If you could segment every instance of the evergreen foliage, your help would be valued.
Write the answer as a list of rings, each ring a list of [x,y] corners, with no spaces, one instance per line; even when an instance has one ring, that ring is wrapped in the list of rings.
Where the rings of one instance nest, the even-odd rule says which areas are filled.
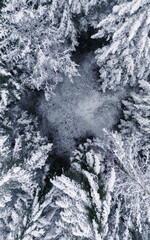
[[[4,140],[1,146],[1,150],[2,154],[1,159],[1,166],[4,171],[4,168],[9,169],[15,164],[16,166],[24,163],[29,170],[33,170],[37,168],[41,168],[45,164],[49,151],[51,150],[52,144],[48,143],[47,142],[46,138],[42,138],[38,129],[38,124],[35,118],[33,122],[33,117],[28,115],[27,112],[23,111],[19,106],[19,102],[21,95],[22,90],[19,84],[13,80],[10,73],[7,73],[3,67],[1,70],[2,77],[2,81],[0,91],[1,102],[0,109],[0,133],[3,140]]]
[[[0,12],[0,95],[0,239],[5,240],[115,240],[150,240],[150,85],[149,81],[150,71],[150,0],[113,1],[103,0],[20,0],[4,0],[0,2],[3,6]],[[22,94],[27,86],[32,89],[43,90],[46,100],[50,100],[56,86],[66,78],[73,82],[74,77],[79,76],[77,65],[72,59],[72,51],[76,51],[80,34],[95,28],[98,23],[99,30],[92,38],[107,38],[109,44],[96,51],[96,57],[100,70],[100,79],[102,91],[116,90],[118,86],[134,86],[133,90],[128,99],[122,101],[123,111],[123,117],[120,121],[120,133],[108,132],[105,129],[103,139],[96,138],[92,140],[88,139],[75,150],[70,159],[70,168],[66,171],[62,169],[63,174],[49,179],[48,173],[51,169],[51,162],[48,166],[48,158],[52,148],[52,143],[49,143],[47,138],[41,136],[37,117],[22,109],[21,102]],[[115,3],[111,14],[107,14]],[[48,180],[48,190],[46,188]]]
[[[126,86],[128,83],[132,86],[135,85],[142,80],[148,80],[150,72],[149,71],[150,67],[149,62],[150,57],[149,53],[150,49],[150,40],[149,36],[150,26],[150,4],[149,0],[143,0],[145,1],[137,0],[133,0],[131,1],[124,1],[118,5],[114,6],[112,12],[104,19],[98,24],[98,32],[92,38],[101,38],[105,36],[110,40],[110,44],[96,51],[96,56],[97,62],[100,68],[100,81],[102,85],[101,87],[104,92],[108,89],[111,90],[115,90],[118,85]]]
[[[150,224],[149,216],[150,198],[150,177],[149,179],[150,173],[150,161],[149,152],[150,150],[147,145],[143,154],[140,152],[143,151],[143,147],[141,143],[141,138],[135,135],[125,140],[123,140],[121,136],[117,134],[107,134],[108,143],[106,145],[113,155],[112,161],[114,161],[116,173],[116,180],[117,178],[115,190],[116,198],[120,194],[124,200],[124,205],[128,213],[131,218],[133,223],[136,224],[137,228],[143,237],[147,235],[146,239],[148,239],[150,233],[148,228]]]
[[[17,191],[16,196],[14,193],[12,199],[8,192],[4,194],[5,202],[5,207],[1,201],[0,211],[1,215],[0,216],[0,231],[2,240],[8,239],[9,240],[20,239],[24,240],[41,239],[56,239],[55,236],[57,237],[58,235],[55,230],[56,229],[55,224],[55,220],[56,222],[58,214],[57,212],[59,209],[55,206],[54,202],[54,198],[59,194],[52,189],[49,193],[45,195],[41,202],[38,197],[39,190],[35,184],[31,185],[35,192],[31,191],[29,193],[29,188],[22,188],[28,183],[24,182],[20,190],[19,185],[21,176],[17,177],[16,175],[19,173],[25,175],[24,179],[31,182],[31,179],[27,179],[27,174],[19,169],[14,169],[15,175],[13,175],[14,179],[13,179],[11,175],[11,181],[14,180],[15,178],[15,182],[18,186],[16,190]],[[15,188],[12,189],[15,191]],[[8,185],[8,178],[7,183]]]
[[[6,64],[7,68],[15,75],[15,78],[18,78],[21,84],[27,84],[29,87],[44,90],[46,99],[49,99],[58,83],[63,81],[64,77],[68,78],[72,81],[75,76],[79,76],[76,63],[71,60],[71,53],[78,44],[77,39],[78,31],[76,27],[75,19],[79,16],[84,19],[80,27],[83,30],[87,29],[89,22],[86,18],[90,8],[96,5],[104,2],[103,0],[99,2],[86,0],[82,1],[73,0],[73,1],[61,1],[56,0],[50,1],[15,1],[17,0],[9,1],[5,0],[2,10],[2,15],[3,17],[0,25],[1,33],[0,37],[1,41],[0,54],[2,58],[2,62]]]
[[[3,19],[0,27],[2,31],[1,34],[1,47],[0,49],[2,60],[10,71],[20,80],[20,83],[27,84],[29,87],[44,90],[46,99],[48,100],[58,82],[63,81],[64,76],[69,78],[72,82],[73,77],[78,75],[77,66],[70,58],[71,46],[68,45],[60,32],[66,32],[65,25],[68,21],[67,16],[67,12],[64,13],[64,18],[61,20],[66,23],[61,22],[59,27],[52,22],[51,12],[47,9],[45,5],[40,4],[36,10],[35,7],[35,3],[30,5],[27,1],[10,1],[12,2],[7,2],[6,7],[2,9]]]
[[[19,102],[22,91],[21,87],[13,78],[11,74],[1,67],[1,76],[0,97],[1,101],[0,108],[0,223],[1,221],[0,227],[1,239],[33,239],[33,237],[23,238],[27,226],[30,227],[30,220],[33,224],[34,213],[30,213],[32,205],[35,200],[35,191],[43,187],[45,175],[42,175],[42,171],[52,147],[52,144],[48,143],[46,138],[41,137],[38,128],[37,120],[30,116],[19,107]],[[38,224],[34,223],[35,226],[31,229],[34,233],[36,237],[35,228],[39,228]],[[43,233],[44,230],[40,230],[39,235]],[[38,210],[42,212],[44,210]],[[30,216],[31,220],[28,219]],[[37,202],[37,195],[36,200]]]
[[[68,176],[62,175],[52,180],[51,181],[55,187],[62,192],[56,201],[56,204],[62,209],[60,213],[60,220],[56,223],[62,232],[62,239],[92,239],[108,239],[112,240],[117,239],[132,239],[132,233],[134,232],[142,238],[140,239],[149,239],[149,206],[150,195],[149,191],[150,175],[149,154],[147,154],[147,159],[139,158],[139,143],[138,139],[129,139],[124,142],[119,135],[106,133],[107,137],[105,141],[101,141],[100,139],[95,139],[92,143],[89,139],[84,145],[80,145],[79,150],[75,151],[71,161],[72,162],[70,172]]]
[[[62,192],[56,201],[56,205],[58,205],[62,209],[60,213],[60,220],[56,222],[57,226],[61,229],[62,233],[62,239],[89,239],[93,240],[96,239],[98,240],[103,239],[107,236],[108,228],[107,222],[110,211],[111,195],[115,178],[115,173],[113,167],[110,171],[107,177],[105,177],[106,184],[107,185],[103,186],[103,181],[105,180],[101,176],[104,166],[100,163],[104,161],[103,156],[99,153],[100,154],[95,154],[92,148],[92,143],[89,139],[84,145],[80,145],[79,150],[75,151],[73,156],[71,159],[71,170],[70,176],[61,175],[60,177],[56,177],[56,179],[51,180],[54,186]],[[73,177],[75,179],[70,179]]]
[[[124,110],[123,113],[124,115],[120,122],[120,128],[122,133],[125,134],[138,134],[142,136],[143,140],[147,141],[147,143],[148,143],[150,135],[150,83],[144,80],[141,80],[137,92],[132,92],[130,98],[122,101]]]

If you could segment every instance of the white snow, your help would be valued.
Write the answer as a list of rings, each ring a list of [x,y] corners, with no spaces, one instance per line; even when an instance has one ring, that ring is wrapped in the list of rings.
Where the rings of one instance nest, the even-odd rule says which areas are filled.
[[[96,65],[95,59],[93,54],[89,53],[82,57],[83,59],[80,64],[79,68],[79,72],[81,76],[76,78],[72,84],[67,78],[61,83],[59,83],[55,91],[56,95],[54,96],[47,103],[43,97],[39,110],[43,115],[43,119],[47,119],[48,125],[43,126],[44,131],[48,132],[52,134],[54,150],[56,154],[61,155],[66,154],[70,155],[71,151],[75,149],[76,139],[79,139],[81,137],[85,137],[89,135],[95,137],[100,137],[103,133],[103,128],[111,130],[113,126],[117,123],[120,105],[120,99],[122,99],[125,91],[122,89],[115,93],[103,93],[98,90],[98,81],[96,78],[96,74],[93,69]]]
[[[0,93],[1,93],[1,97],[3,102],[6,107],[7,105],[8,99],[7,95],[8,97],[8,94],[6,90],[2,90]]]
[[[0,139],[0,153],[2,153],[4,146],[3,146],[5,142],[7,139],[7,137],[5,136],[1,136]]]

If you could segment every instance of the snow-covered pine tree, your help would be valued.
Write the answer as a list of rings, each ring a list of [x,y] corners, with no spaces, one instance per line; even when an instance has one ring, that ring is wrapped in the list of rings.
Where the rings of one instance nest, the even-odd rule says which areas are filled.
[[[111,134],[107,133],[107,141],[105,144],[104,149],[107,149],[112,155],[111,159],[115,168],[116,176],[116,180],[114,194],[115,198],[120,197],[123,201],[124,211],[122,215],[123,219],[129,221],[129,227],[127,232],[130,233],[134,230],[135,232],[139,233],[140,239],[149,239],[150,235],[150,214],[150,171],[150,149],[147,145],[143,150],[143,146],[141,143],[141,138],[135,135],[124,140],[122,138],[120,134],[114,133]],[[136,228],[136,232],[135,230],[133,229]]]
[[[102,13],[101,8],[105,6],[105,10],[106,10],[109,4],[109,8],[111,4],[109,0],[68,0],[70,1],[61,0],[63,1],[55,0],[50,1],[44,0],[40,2],[47,4],[48,7],[49,5],[49,11],[51,19],[53,24],[58,27],[62,30],[62,22],[63,24],[63,28],[65,27],[66,31],[61,31],[61,32],[65,38],[69,38],[72,42],[74,46],[78,44],[77,39],[77,35],[80,34],[80,30],[82,31],[87,29],[87,25],[91,25],[95,27],[97,25],[101,18],[99,13]],[[103,10],[103,14],[105,14],[104,12]],[[68,21],[63,21],[66,20]],[[78,26],[76,25],[79,24]]]
[[[1,239],[15,240],[16,239],[32,239],[37,236],[42,236],[47,233],[47,229],[51,226],[53,219],[53,216],[57,209],[50,208],[48,212],[49,216],[47,219],[52,219],[45,224],[42,214],[46,207],[49,206],[54,194],[50,191],[48,195],[44,196],[40,203],[38,202],[39,198],[37,197],[38,191],[42,192],[42,188],[44,185],[44,175],[41,170],[45,167],[45,164],[52,147],[52,144],[48,143],[46,138],[41,137],[38,128],[37,119],[34,119],[19,107],[19,102],[22,91],[21,86],[13,78],[11,74],[2,67],[1,68],[0,104],[0,231]],[[37,209],[33,206],[36,202]],[[38,190],[37,194],[34,193]],[[38,213],[38,219],[36,218]],[[38,222],[39,218],[41,222]]]
[[[4,1],[5,5],[2,9],[2,20],[0,26],[1,30],[1,42],[0,53],[3,61],[8,69],[19,79],[21,83],[26,84],[30,87],[44,90],[47,100],[58,82],[62,82],[64,76],[68,77],[72,82],[73,77],[78,75],[77,66],[71,59],[70,53],[72,48],[61,35],[61,31],[66,33],[65,25],[68,20],[67,13],[68,15],[67,9],[62,18],[62,22],[60,27],[53,25],[49,9],[46,5],[39,4],[39,6],[35,8],[35,3],[27,1],[12,1]]]
[[[103,239],[107,239],[111,240],[118,239],[129,240],[136,236],[140,239],[149,239],[149,227],[150,221],[149,217],[150,201],[149,191],[150,177],[150,161],[147,149],[147,158],[140,155],[140,150],[139,139],[133,138],[123,141],[120,135],[106,133],[107,138],[104,140],[96,139],[92,141],[88,140],[84,145],[80,145],[78,150],[75,151],[73,156],[71,159],[71,167],[69,175],[67,173],[55,178],[51,181],[56,189],[60,190],[61,194],[56,199],[56,205],[61,208],[59,221],[55,221],[61,235],[60,239]]]
[[[2,20],[0,24],[1,33],[0,36],[1,41],[0,52],[3,61],[7,66],[8,69],[19,79],[21,83],[26,84],[30,87],[44,90],[46,99],[49,99],[58,82],[62,82],[65,76],[72,81],[75,76],[79,76],[76,63],[72,61],[71,56],[72,52],[78,44],[77,37],[80,36],[81,31],[86,31],[89,25],[95,27],[100,20],[102,15],[101,6],[107,6],[107,1],[103,0],[99,1],[95,0],[73,0],[67,1],[51,0],[30,1],[26,0],[12,1],[4,0],[4,6],[1,11]]]
[[[59,234],[56,228],[55,222],[59,215],[59,208],[54,202],[55,198],[60,194],[57,190],[53,188],[45,195],[41,199],[39,193],[40,189],[37,184],[33,179],[32,173],[23,169],[23,167],[14,167],[0,178],[1,179],[0,190],[0,229],[1,239],[4,240],[6,239],[11,240],[19,239],[26,240],[41,239],[45,240],[47,239],[51,240],[58,239],[57,237]]]
[[[97,62],[100,68],[100,81],[102,85],[101,87],[104,93],[106,89],[115,90],[118,85],[126,86],[128,83],[132,86],[137,84],[137,82],[143,80],[147,80],[149,76],[150,72],[150,18],[150,4],[149,0],[133,0],[131,1],[124,1],[120,4],[113,7],[113,11],[103,20],[98,24],[99,32],[92,37],[95,38],[100,38],[105,37],[109,40],[110,44],[99,49],[96,52],[96,56]]]
[[[56,223],[61,234],[60,239],[75,239],[102,240],[107,239],[111,240],[118,239],[122,236],[122,239],[132,239],[123,237],[123,236],[127,235],[126,230],[127,220],[125,223],[121,222],[120,217],[123,207],[121,206],[122,202],[121,198],[119,197],[115,199],[113,193],[115,185],[115,169],[113,165],[106,157],[108,151],[104,152],[103,145],[98,139],[93,141],[89,140],[83,145],[80,145],[78,150],[75,151],[71,160],[71,167],[69,175],[68,174],[57,177],[51,181],[56,189],[60,190],[61,194],[56,200],[56,205],[61,208],[60,215],[60,219]]]
[[[40,133],[38,130],[38,125],[36,117],[33,121],[33,117],[28,115],[26,112],[19,107],[19,102],[22,90],[20,86],[4,68],[1,68],[1,78],[2,80],[0,88],[0,97],[1,101],[0,108],[0,135],[2,140],[1,149],[1,158],[0,162],[1,164],[0,168],[4,171],[5,168],[6,171],[15,165],[15,166],[19,165],[23,163],[26,164],[26,168],[29,170],[38,168],[42,168],[44,165],[52,146],[52,144],[48,143],[46,138],[41,137]]]
[[[137,134],[141,135],[143,140],[144,140],[148,143],[150,136],[150,83],[144,80],[140,80],[139,87],[136,92],[132,92],[129,99],[128,100],[124,100],[122,101],[123,105],[123,111],[124,117],[120,121],[120,125],[119,127],[122,133],[127,135],[128,134]]]

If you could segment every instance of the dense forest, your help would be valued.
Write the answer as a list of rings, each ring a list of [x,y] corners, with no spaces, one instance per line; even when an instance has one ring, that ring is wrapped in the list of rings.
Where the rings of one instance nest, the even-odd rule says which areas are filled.
[[[0,0],[0,240],[150,240],[150,235],[150,0]]]

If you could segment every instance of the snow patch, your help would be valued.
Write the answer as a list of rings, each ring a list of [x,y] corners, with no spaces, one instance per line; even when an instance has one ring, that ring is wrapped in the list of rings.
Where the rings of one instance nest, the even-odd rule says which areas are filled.
[[[76,148],[76,141],[74,140],[90,135],[94,137],[101,137],[103,134],[103,128],[111,130],[118,121],[118,117],[120,109],[120,102],[124,95],[124,89],[114,93],[103,93],[98,90],[98,86],[97,75],[94,70],[96,65],[95,59],[93,53],[89,53],[84,55],[79,67],[79,72],[81,76],[76,78],[72,84],[67,78],[61,83],[59,83],[56,89],[56,95],[51,98],[47,103],[43,97],[40,105],[39,110],[43,115],[43,119],[47,119],[48,124],[45,128],[45,131],[49,132],[52,137],[54,147],[53,152],[59,156],[70,155],[71,151]]]

